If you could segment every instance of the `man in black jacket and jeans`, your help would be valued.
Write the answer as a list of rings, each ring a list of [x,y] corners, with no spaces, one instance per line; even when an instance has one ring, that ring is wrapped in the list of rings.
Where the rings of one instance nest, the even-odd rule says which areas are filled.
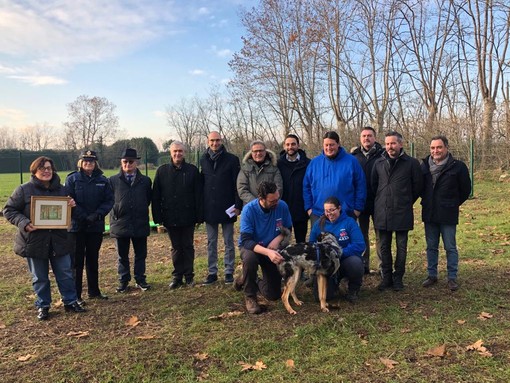
[[[370,184],[371,174],[375,161],[380,157],[384,150],[378,142],[376,142],[376,132],[372,127],[367,126],[362,129],[360,136],[360,141],[361,145],[355,149],[352,153],[357,159],[364,171],[367,184],[367,195],[364,209],[358,217],[358,222],[365,241],[365,251],[363,254],[364,270],[365,274],[370,274],[370,245],[369,234],[370,218],[371,216],[373,221],[374,207],[374,202],[375,196]]]
[[[110,213],[110,236],[116,239],[116,246],[118,254],[118,263],[119,285],[116,290],[120,293],[126,292],[131,279],[129,255],[130,244],[132,241],[134,253],[134,276],[137,287],[144,291],[149,289],[150,285],[146,281],[146,276],[147,238],[150,234],[149,217],[149,207],[152,197],[152,182],[150,178],[144,175],[137,169],[138,157],[136,149],[126,148],[120,157],[121,168],[119,173],[110,177],[110,184],[114,194],[114,206]]]
[[[467,199],[471,192],[471,181],[467,166],[461,161],[453,157],[448,150],[448,140],[444,135],[432,137],[430,145],[430,155],[424,159],[421,165],[424,179],[424,189],[422,195],[422,219],[425,225],[425,231],[427,247],[427,264],[428,276],[423,283],[422,287],[429,287],[437,283],[437,275],[439,238],[441,235],[446,254],[448,278],[448,287],[452,292],[458,289],[457,277],[458,267],[458,252],[456,244],[456,228],[459,216],[459,208]]]
[[[290,134],[285,138],[284,145],[284,150],[281,151],[277,164],[283,180],[283,189],[282,200],[286,202],[291,213],[293,229],[295,237],[297,243],[305,242],[307,233],[309,216],[304,208],[303,191],[303,179],[305,175],[306,169],[310,161],[305,152],[299,148],[299,139],[295,134]]]
[[[224,243],[225,247],[224,266],[225,284],[233,283],[233,275],[235,263],[234,224],[242,208],[243,202],[238,196],[236,183],[240,168],[240,163],[237,157],[226,150],[219,132],[213,131],[208,134],[208,149],[202,156],[200,160],[201,174],[203,189],[205,191],[203,204],[204,210],[204,221],[206,222],[208,259],[208,275],[203,284],[208,285],[217,282],[218,264],[218,226],[221,224]]]

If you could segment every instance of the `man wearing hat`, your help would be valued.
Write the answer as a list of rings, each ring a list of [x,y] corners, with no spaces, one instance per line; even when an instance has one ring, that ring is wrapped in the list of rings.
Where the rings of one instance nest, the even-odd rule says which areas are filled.
[[[129,257],[130,241],[133,245],[134,255],[134,278],[136,282],[135,286],[144,291],[150,288],[145,276],[147,249],[147,238],[150,234],[149,217],[149,207],[152,197],[152,183],[150,178],[141,174],[137,167],[139,158],[136,149],[126,148],[120,157],[121,168],[119,173],[110,177],[110,184],[114,194],[114,206],[110,213],[110,236],[116,239],[116,245],[118,256],[118,263],[119,285],[116,292],[122,293],[126,292],[131,278]]]

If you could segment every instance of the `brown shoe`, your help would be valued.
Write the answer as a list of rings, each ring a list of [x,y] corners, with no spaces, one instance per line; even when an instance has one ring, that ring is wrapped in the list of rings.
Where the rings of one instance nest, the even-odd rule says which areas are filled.
[[[451,291],[455,291],[458,290],[459,286],[455,279],[449,279],[448,282],[448,287]]]
[[[438,279],[437,277],[428,276],[423,282],[422,285],[422,287],[426,288],[431,286],[437,283]]]
[[[259,314],[263,311],[258,303],[256,298],[247,296],[245,299],[246,308],[249,314]]]

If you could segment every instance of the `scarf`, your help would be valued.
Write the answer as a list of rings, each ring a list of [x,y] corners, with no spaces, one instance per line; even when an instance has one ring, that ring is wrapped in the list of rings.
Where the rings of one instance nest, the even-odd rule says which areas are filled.
[[[222,145],[219,149],[219,150],[215,152],[209,148],[208,147],[207,152],[210,158],[213,162],[213,169],[216,170],[216,165],[219,158],[224,151],[224,146]]]
[[[442,161],[437,164],[432,160],[432,157],[429,157],[428,163],[432,179],[432,186],[434,187],[437,180],[437,179],[442,171],[447,162],[448,158],[447,156],[443,161]]]

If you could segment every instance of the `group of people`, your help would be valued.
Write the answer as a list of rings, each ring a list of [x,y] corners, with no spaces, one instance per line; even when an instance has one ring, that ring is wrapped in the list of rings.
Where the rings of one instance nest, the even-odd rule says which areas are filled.
[[[276,267],[283,259],[278,251],[283,237],[280,228],[285,227],[293,231],[296,242],[306,242],[310,219],[311,229],[309,241],[314,242],[322,230],[334,233],[343,249],[338,274],[329,282],[337,287],[342,278],[348,278],[347,300],[357,302],[364,275],[370,273],[369,221],[372,216],[382,279],[378,289],[403,289],[408,231],[413,229],[413,204],[421,195],[427,245],[428,276],[422,285],[427,288],[438,281],[437,272],[439,238],[442,237],[447,256],[449,289],[456,290],[458,255],[455,240],[460,205],[469,197],[471,184],[467,167],[448,152],[448,140],[443,136],[433,137],[430,147],[430,155],[421,163],[404,153],[402,136],[396,132],[386,133],[384,148],[377,142],[374,128],[366,127],[361,131],[360,146],[350,154],[341,146],[338,134],[332,130],[323,136],[323,152],[312,160],[307,157],[296,135],[290,134],[285,138],[280,156],[269,150],[263,141],[253,141],[248,152],[242,160],[227,151],[219,132],[209,132],[207,149],[200,159],[200,169],[185,161],[186,147],[176,140],[170,146],[170,163],[158,167],[153,182],[138,169],[138,156],[135,149],[127,148],[120,158],[120,172],[107,179],[100,168],[96,152],[89,150],[83,152],[78,162],[78,170],[68,175],[63,186],[50,157],[39,157],[30,166],[31,180],[15,189],[4,209],[6,219],[18,227],[13,251],[27,259],[36,297],[37,318],[48,319],[51,300],[49,270],[50,263],[67,312],[84,312],[86,303],[82,297],[83,270],[86,270],[88,299],[108,299],[99,288],[98,263],[106,216],[110,213],[110,235],[115,239],[118,256],[119,294],[128,291],[131,278],[129,254],[131,243],[134,251],[134,285],[144,291],[150,288],[145,276],[150,205],[154,223],[165,226],[170,239],[173,268],[170,289],[194,285],[194,232],[197,225],[205,222],[207,235],[208,273],[202,284],[209,285],[218,282],[218,237],[220,224],[224,243],[224,282],[244,291],[247,312],[257,314],[263,311],[256,296],[260,293],[272,301],[281,296],[281,278]],[[35,228],[30,218],[31,196],[68,196],[68,203],[72,208],[70,230]],[[234,225],[241,215],[239,246],[243,266],[241,274],[234,278],[235,258]],[[397,249],[394,268],[391,251],[393,231],[396,237]],[[262,279],[256,274],[259,266],[262,270]]]

